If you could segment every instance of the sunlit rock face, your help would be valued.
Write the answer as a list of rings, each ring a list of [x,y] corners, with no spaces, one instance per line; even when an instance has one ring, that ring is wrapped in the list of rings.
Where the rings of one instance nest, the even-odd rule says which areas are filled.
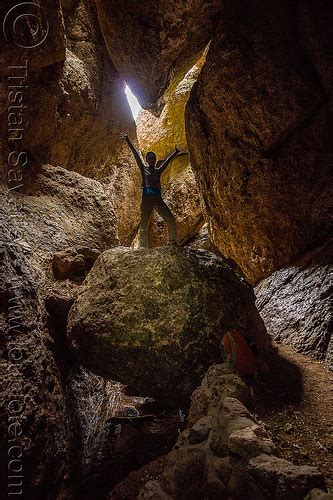
[[[153,150],[159,159],[164,159],[176,146],[182,151],[187,151],[187,146],[185,128],[185,109],[192,87],[200,72],[205,60],[204,54],[198,62],[186,75],[180,83],[176,81],[170,86],[164,96],[165,106],[159,118],[147,111],[141,111],[137,121],[137,130],[140,148],[144,154],[148,151]],[[202,211],[194,175],[189,162],[189,154],[184,154],[174,160],[162,176],[163,197],[175,216],[179,241],[186,241],[198,232],[203,223]],[[167,243],[167,229],[161,218],[155,215],[150,223],[149,238],[150,246],[159,246]]]
[[[181,79],[197,60],[198,56],[210,39],[215,19],[221,8],[221,2],[217,0],[204,1],[196,0],[157,2],[153,0],[138,2],[131,0],[123,1],[120,8],[118,0],[96,0],[101,27],[109,53],[116,67],[123,75],[144,108],[150,108],[158,112],[162,106],[162,102],[157,103],[176,74]]]
[[[129,241],[139,221],[139,195],[140,178],[127,147],[120,136],[121,132],[128,131],[135,140],[136,135],[134,120],[125,93],[125,83],[122,77],[117,71],[106,50],[98,21],[94,3],[87,0],[82,0],[78,3],[73,3],[64,12],[67,40],[67,47],[63,78],[65,98],[64,113],[61,117],[60,132],[52,146],[51,157],[53,163],[63,165],[84,175],[103,181],[117,218],[117,229],[120,240],[124,243]]]
[[[327,232],[330,227],[330,175],[333,149],[332,118],[327,92],[331,85],[331,52],[326,49],[329,37],[328,21],[321,12],[322,6],[315,7],[307,1],[297,9],[293,3],[238,2],[224,2],[223,19],[211,44],[206,63],[192,92],[187,108],[186,127],[192,167],[195,172],[213,242],[224,255],[233,259],[252,283],[274,271]]]
[[[76,2],[45,2],[37,13],[48,20],[50,30],[45,42],[27,53],[15,45],[13,38],[3,44],[6,61],[3,67],[4,79],[12,105],[24,104],[23,111],[11,110],[3,114],[4,133],[3,138],[5,161],[12,150],[25,151],[35,162],[29,161],[23,173],[28,173],[39,163],[48,163],[76,171],[88,177],[103,180],[109,193],[109,197],[116,214],[119,237],[125,242],[130,237],[138,223],[139,215],[139,175],[131,160],[130,154],[119,133],[127,130],[135,138],[135,124],[124,91],[125,83],[115,68],[106,50],[97,18],[96,7],[88,0]],[[9,86],[14,81],[23,87],[16,99]],[[18,120],[22,120],[22,131],[11,131]],[[25,43],[33,43],[32,35],[26,38]],[[26,154],[20,158],[26,162]],[[12,163],[18,158],[13,155]],[[27,25],[23,28],[28,32]]]
[[[100,178],[107,173],[107,164],[111,156],[115,156],[122,140],[116,135],[122,127],[131,127],[134,131],[134,124],[126,98],[123,94],[124,84],[107,54],[100,31],[94,6],[87,0],[81,0],[62,11],[59,3],[46,2],[45,8],[40,10],[40,15],[48,20],[51,30],[44,43],[27,53],[15,46],[14,41],[6,44],[6,64],[3,69],[5,80],[9,84],[13,82],[14,70],[12,65],[25,63],[26,68],[16,69],[15,75],[25,87],[22,91],[21,102],[27,107],[22,111],[24,131],[23,144],[27,151],[41,161],[73,169],[88,176]]]

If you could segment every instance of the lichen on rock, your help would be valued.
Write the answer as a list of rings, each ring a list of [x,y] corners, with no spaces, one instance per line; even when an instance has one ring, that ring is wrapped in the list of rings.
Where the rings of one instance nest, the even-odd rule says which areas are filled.
[[[220,359],[220,343],[223,333],[237,327],[254,342],[259,352],[264,353],[270,350],[270,343],[260,318],[254,306],[252,289],[244,280],[240,279],[222,259],[206,251],[198,251],[169,246],[151,250],[118,248],[104,252],[98,259],[85,280],[81,291],[69,314],[68,325],[69,338],[73,348],[81,362],[91,370],[105,377],[118,380],[147,396],[157,398],[167,405],[184,404],[209,365]]]

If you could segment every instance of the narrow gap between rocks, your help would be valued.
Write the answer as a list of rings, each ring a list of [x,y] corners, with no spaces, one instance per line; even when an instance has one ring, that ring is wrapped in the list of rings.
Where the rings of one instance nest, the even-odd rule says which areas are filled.
[[[209,47],[209,43],[198,57],[194,65],[184,74],[175,77],[166,90],[163,97],[164,105],[159,116],[141,107],[137,98],[130,88],[130,84],[126,82],[125,93],[136,125],[137,146],[143,160],[148,151],[153,151],[156,155],[158,164],[174,151],[176,147],[181,151],[181,155],[175,158],[161,176],[162,195],[163,199],[175,217],[176,221],[179,244],[183,245],[190,242],[196,245],[196,239],[201,230],[205,234],[206,229],[202,229],[204,225],[204,220],[196,178],[191,168],[186,135],[185,111],[193,86],[196,82],[205,63]],[[149,225],[149,247],[157,247],[165,245],[168,239],[167,225],[162,218],[154,210]],[[132,246],[138,247],[138,235],[132,240]]]
[[[137,121],[138,117],[139,114],[142,109],[142,108],[139,103],[137,98],[133,93],[128,85],[126,83],[125,90],[125,94],[127,98],[129,105],[133,115],[134,120]]]

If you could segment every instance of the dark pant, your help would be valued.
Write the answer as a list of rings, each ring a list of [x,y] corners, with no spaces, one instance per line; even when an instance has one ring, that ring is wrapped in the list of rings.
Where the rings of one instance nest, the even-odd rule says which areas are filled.
[[[142,194],[141,211],[140,239],[140,246],[143,247],[148,248],[148,232],[149,222],[154,208],[166,223],[168,228],[169,243],[175,243],[177,238],[176,225],[175,219],[171,211],[162,198],[161,195],[153,194],[149,195],[147,194]]]

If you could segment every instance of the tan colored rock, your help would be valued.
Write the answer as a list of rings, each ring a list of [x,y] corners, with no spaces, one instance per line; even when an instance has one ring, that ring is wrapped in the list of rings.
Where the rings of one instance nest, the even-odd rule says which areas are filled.
[[[70,279],[74,281],[83,281],[85,275],[89,272],[101,251],[85,247],[77,247],[79,248],[70,247],[54,254],[52,261],[52,270],[56,279]]]
[[[149,498],[164,499],[168,495],[175,499],[205,498],[209,499],[250,498],[256,500],[269,500],[273,498],[279,500],[296,498],[300,500],[313,488],[325,488],[324,478],[316,467],[298,466],[273,455],[274,448],[272,440],[264,426],[236,399],[222,396],[219,407],[215,409],[215,415],[208,420],[204,417],[180,435],[173,451],[164,457],[163,470],[157,479],[149,482],[141,489],[138,498],[143,499]]]
[[[206,474],[206,455],[203,450],[192,448],[185,449],[173,450],[167,455],[165,468],[159,480],[162,490],[169,494],[173,498],[177,499],[184,498],[203,498],[206,487],[204,479]]]
[[[79,285],[68,279],[66,280],[58,281],[53,284],[51,289],[48,291],[44,300],[46,309],[48,313],[55,321],[58,325],[61,324],[64,331],[69,311],[79,291]],[[54,332],[57,336],[60,331],[60,336],[63,335],[63,339],[65,338],[64,333],[60,328],[55,328]]]
[[[1,40],[1,48],[5,47],[10,50],[4,51],[5,63],[11,61],[16,64],[25,63],[28,58],[29,71],[37,71],[41,68],[55,64],[63,60],[65,55],[65,48],[66,42],[65,29],[60,0],[46,0],[41,4],[28,4],[19,2],[15,5],[11,0],[3,0],[1,3],[1,17],[3,20],[3,32],[4,36]],[[5,70],[9,69],[6,64],[0,69]]]
[[[140,111],[137,121],[137,131],[141,150],[147,152],[151,149],[156,153],[158,158],[163,158],[172,151],[176,144],[182,150],[187,150],[186,134],[185,127],[185,108],[193,86],[197,80],[206,59],[206,51],[200,58],[195,65],[191,68],[180,82],[176,78],[170,85],[164,95],[165,102],[165,106],[159,117],[154,116],[151,112],[144,110]],[[188,156],[180,156],[174,160],[172,164],[164,174],[162,178],[167,178],[174,177],[176,173],[183,171],[188,166]]]
[[[172,497],[165,493],[162,488],[159,482],[155,480],[153,481],[149,481],[143,488],[140,492],[138,496],[138,500],[172,500]]]
[[[324,489],[325,485],[323,477],[317,468],[305,465],[301,466],[294,465],[284,459],[264,454],[262,454],[249,461],[244,478],[243,488],[245,486],[251,498],[261,498],[265,499],[274,498],[278,500],[294,500],[292,499],[302,500],[313,488]],[[251,496],[253,486],[258,490],[257,495]]]
[[[314,488],[316,489],[311,490],[309,494],[305,497],[305,500],[332,500],[333,496],[332,494],[322,490],[318,488]]]
[[[248,10],[242,1],[224,2],[223,19],[210,46],[206,62],[191,95],[187,108],[186,128],[192,166],[197,177],[198,187],[204,203],[212,241],[225,256],[233,259],[252,283],[271,273],[330,230],[331,179],[330,175],[333,149],[331,130],[332,118],[326,91],[330,78],[323,78],[323,74],[331,71],[325,61],[330,58],[327,45],[330,36],[328,26],[323,22],[324,31],[320,34],[321,4],[311,6],[312,18],[307,16],[307,21],[316,25],[316,29],[306,29],[300,24],[292,3],[253,2]],[[325,41],[315,53],[313,47],[317,47],[318,38]],[[326,15],[331,6],[325,3]],[[315,72],[320,62],[320,73]]]
[[[127,246],[131,244],[138,230],[140,222],[141,185],[141,175],[136,166],[130,159],[122,164],[110,164],[109,169],[109,175],[102,180],[105,187],[105,191],[114,210],[117,220],[117,232],[120,243]]]
[[[29,120],[29,126],[25,130],[21,145],[25,146],[26,150],[41,161],[75,170],[84,175],[100,179],[109,173],[108,168],[111,157],[116,164],[119,149],[119,158],[128,162],[129,156],[118,133],[124,128],[129,129],[135,134],[135,124],[124,91],[124,82],[113,65],[106,51],[101,35],[95,5],[88,0],[81,0],[70,7],[66,14],[66,21],[64,25],[61,8],[54,5],[46,8],[44,14],[55,33],[50,32],[43,44],[25,55],[27,70],[17,71],[16,76],[27,74],[22,102],[27,106],[24,112],[25,126]],[[6,57],[5,78],[11,77],[10,66],[24,55],[12,50],[7,46]]]
[[[37,146],[41,146],[52,137],[56,123],[56,105],[59,92],[59,75],[65,58],[66,46],[66,39],[65,28],[59,0],[54,1],[50,0],[45,1],[42,6],[20,3],[13,8],[13,2],[6,0],[1,4],[1,13],[3,13],[5,37],[1,39],[1,52],[5,55],[1,70],[1,74],[4,87],[4,102],[6,106],[1,109],[3,129],[2,141],[5,165],[10,163],[9,154],[14,151],[23,151],[37,153]]]
[[[120,132],[127,131],[136,138],[135,125],[125,93],[125,83],[110,59],[103,42],[94,3],[87,0],[81,0],[71,6],[66,16],[67,51],[62,76],[63,94],[58,132],[53,139],[48,154],[50,163],[59,164],[87,176],[103,181],[107,187],[107,192],[116,215],[118,234],[122,243],[129,243],[139,221],[140,187],[140,175],[132,161],[131,155],[126,145],[120,136]]]
[[[147,109],[151,108],[158,112],[161,108],[163,103],[155,103],[163,94],[176,74],[179,82],[197,60],[200,53],[209,41],[211,36],[216,15],[221,9],[221,2],[217,0],[211,0],[207,1],[197,0],[158,2],[150,0],[141,3],[130,0],[123,1],[120,8],[118,0],[96,0],[98,14],[104,37],[110,56],[118,70],[122,74],[143,107]]]
[[[13,150],[26,151],[27,155],[21,155],[20,159],[28,165],[24,170],[25,175],[36,169],[36,165],[48,163],[76,171],[86,176],[104,181],[110,187],[108,191],[112,205],[117,215],[119,236],[123,242],[130,238],[139,220],[139,196],[137,188],[140,182],[138,172],[132,163],[130,154],[119,134],[126,129],[135,138],[135,124],[124,92],[125,84],[109,57],[102,38],[94,3],[89,0],[81,0],[77,2],[64,2],[65,23],[58,2],[46,2],[44,15],[49,23],[50,31],[44,43],[28,52],[18,48],[10,41],[2,44],[6,58],[2,71],[7,88],[4,92],[9,96],[13,76],[21,76],[20,84],[24,85],[24,89],[13,104],[17,104],[20,98],[25,107],[22,113],[11,114],[11,121],[22,119],[24,131],[10,132],[6,113],[2,118],[4,125],[3,141],[6,172],[17,160],[17,155],[11,156],[11,166],[8,157]],[[13,65],[26,65],[26,69],[11,69]]]
[[[188,440],[189,444],[197,444],[202,442],[207,439],[211,429],[211,424],[212,416],[205,416],[195,422],[193,426],[189,429]]]
[[[212,430],[210,446],[214,453],[218,456],[224,456],[230,451],[241,456],[250,456],[263,452],[270,453],[273,449],[273,443],[262,427],[259,427],[254,418],[246,408],[237,399],[230,397],[225,397],[220,400],[215,419],[212,423]]]
[[[243,457],[247,457],[256,455],[259,453],[264,453],[271,454],[274,448],[272,440],[267,435],[260,426],[254,424],[249,427],[234,430],[229,436],[227,442],[227,446],[232,453]]]
[[[323,476],[315,467],[297,466],[272,455],[274,449],[272,440],[263,425],[257,421],[239,401],[233,398],[222,396],[219,407],[215,409],[214,416],[202,418],[180,435],[173,451],[166,456],[163,471],[157,480],[148,482],[141,490],[139,498],[149,498],[150,492],[156,492],[156,498],[164,498],[162,494],[169,494],[174,499],[193,498],[193,484],[198,492],[195,498],[248,498],[268,500],[273,497],[281,500],[286,497],[291,498],[292,494],[301,499],[311,488],[324,486]],[[188,467],[195,472],[195,477],[189,472]]]
[[[148,111],[142,110],[138,116],[137,125],[137,131],[140,148],[144,156],[149,151],[154,151],[159,159],[165,158],[176,146],[183,151],[187,151],[187,147],[185,127],[185,108],[193,85],[197,79],[205,60],[205,53],[197,63],[185,76],[181,82],[174,81],[170,86],[164,96],[165,106],[160,116],[156,117]],[[196,235],[203,223],[202,211],[194,175],[189,162],[188,154],[177,157],[162,175],[161,181],[163,193],[163,197],[175,216],[179,241],[186,241]],[[149,242],[151,247],[160,246],[167,243],[167,229],[165,224],[158,215],[154,213],[149,228]]]
[[[85,247],[101,250],[116,246],[118,242],[116,227],[116,218],[109,199],[106,194],[104,185],[97,181],[59,167],[43,165],[33,179],[27,180],[23,194],[4,188],[0,189],[3,196],[3,208],[8,217],[7,226],[15,224],[15,231],[28,247],[26,251],[38,265],[52,259],[54,253],[72,246],[80,248]]]
[[[250,397],[249,391],[246,385],[234,371],[231,366],[226,364],[213,364],[208,370],[199,387],[192,392],[191,401],[191,405],[189,410],[188,419],[189,425],[193,425],[196,421],[206,415],[210,416],[216,413],[220,401],[227,397],[238,398],[244,405],[249,401]]]
[[[66,115],[62,121],[62,133],[53,147],[54,161],[58,162],[57,154],[64,150],[66,166],[84,175],[103,181],[117,218],[118,237],[123,244],[129,244],[139,223],[140,187],[140,175],[125,142],[120,137],[120,132],[127,131],[135,140],[136,132],[134,120],[125,93],[125,82],[116,70],[107,53],[101,34],[94,2],[82,0],[77,4],[72,6],[69,11],[66,23],[69,50],[65,65],[65,77],[64,86],[68,96]],[[75,136],[70,133],[74,129]]]

